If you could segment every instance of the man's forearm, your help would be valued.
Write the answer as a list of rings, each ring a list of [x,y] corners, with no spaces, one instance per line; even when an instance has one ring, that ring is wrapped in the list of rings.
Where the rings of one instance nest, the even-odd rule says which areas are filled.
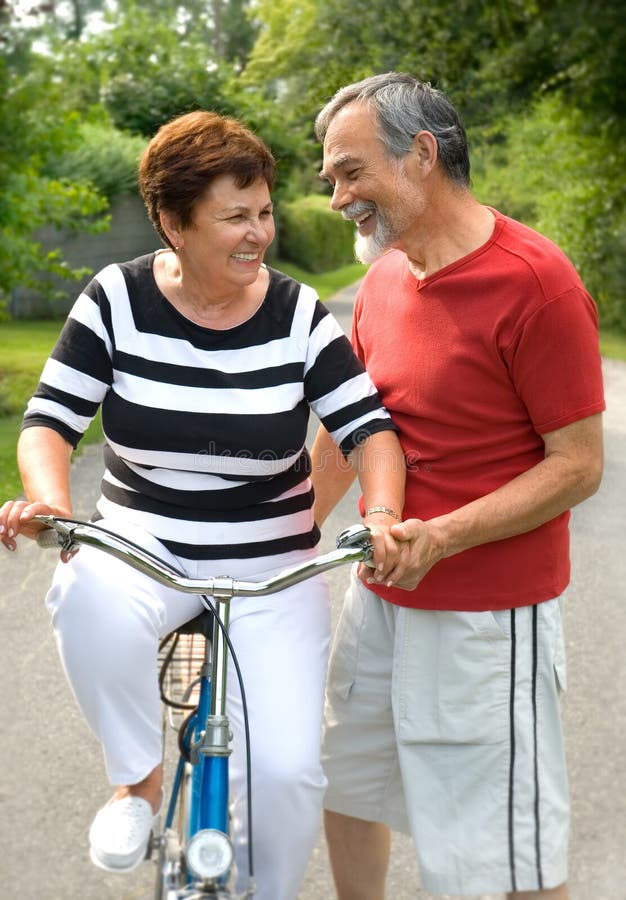
[[[392,528],[393,537],[410,544],[410,563],[400,586],[412,590],[439,560],[479,545],[512,537],[535,529],[581,502],[597,490],[602,474],[602,439],[601,416],[593,416],[545,436],[546,456],[541,462],[491,493],[446,514],[423,522],[414,518]]]
[[[450,556],[473,546],[507,538],[533,530],[580,503],[596,491],[600,483],[603,458],[601,416],[597,415],[575,423],[546,436],[546,456],[541,462],[492,493],[444,516],[431,520],[431,524],[444,530],[446,549],[445,556]]]

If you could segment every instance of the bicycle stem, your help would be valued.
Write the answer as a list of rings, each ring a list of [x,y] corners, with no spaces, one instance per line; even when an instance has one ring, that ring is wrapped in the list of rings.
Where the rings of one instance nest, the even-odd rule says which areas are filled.
[[[218,598],[216,605],[216,615],[213,622],[211,673],[211,682],[213,686],[210,701],[210,717],[225,717],[227,662],[228,649],[225,634],[229,628],[230,598]],[[228,735],[216,734],[212,742],[217,746],[222,746],[224,742],[228,745]]]

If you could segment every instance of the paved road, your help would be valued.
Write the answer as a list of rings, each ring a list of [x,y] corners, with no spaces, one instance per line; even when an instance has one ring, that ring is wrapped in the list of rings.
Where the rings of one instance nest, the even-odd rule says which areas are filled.
[[[144,900],[151,897],[153,870],[148,865],[125,877],[109,876],[92,867],[86,855],[86,834],[94,811],[108,796],[98,748],[75,709],[58,662],[43,601],[55,558],[24,541],[15,555],[0,555],[0,631],[2,643],[0,670],[4,687],[0,718],[0,895],[14,900]],[[604,366],[609,410],[606,415],[606,473],[599,493],[574,513],[572,532],[574,570],[567,610],[566,631],[569,659],[569,687],[563,706],[570,767],[574,818],[571,845],[571,900],[626,900],[626,655],[623,648],[626,644],[626,365],[609,362]],[[388,891],[389,900],[427,900],[432,896],[419,889],[419,878],[408,841],[396,835]],[[73,487],[78,515],[88,515],[93,507],[101,465],[99,448],[88,448],[73,466]],[[326,900],[333,896],[321,834],[299,900]],[[325,530],[324,547],[331,547],[333,535],[355,519],[355,494],[353,490],[334,513]],[[344,326],[348,327],[352,294],[349,290],[330,305]],[[331,572],[335,616],[342,597],[345,573]]]

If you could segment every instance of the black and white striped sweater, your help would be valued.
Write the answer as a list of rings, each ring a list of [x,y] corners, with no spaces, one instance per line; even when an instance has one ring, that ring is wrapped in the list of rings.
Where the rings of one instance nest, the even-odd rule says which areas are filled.
[[[313,521],[309,455],[305,445],[309,407],[315,411],[345,455],[365,436],[394,427],[371,382],[345,336],[312,289],[271,268],[267,296],[252,318],[228,330],[213,330],[196,325],[176,311],[160,292],[153,275],[154,253],[104,268],[89,284],[74,305],[26,411],[23,427],[46,424],[76,446],[100,406],[105,436],[105,472],[95,518],[119,516],[146,529],[181,559],[244,559],[273,556],[314,547],[320,534]]]

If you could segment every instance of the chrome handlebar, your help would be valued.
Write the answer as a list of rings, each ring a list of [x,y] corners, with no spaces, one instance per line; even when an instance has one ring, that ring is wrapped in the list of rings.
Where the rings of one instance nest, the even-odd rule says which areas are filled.
[[[205,580],[189,578],[178,573],[161,560],[119,535],[89,523],[47,515],[39,515],[34,518],[46,526],[37,537],[38,544],[43,547],[54,547],[69,551],[81,545],[93,546],[125,562],[132,567],[146,574],[156,581],[186,593],[206,594],[217,599],[224,598],[265,595],[279,591],[343,564],[362,561],[368,563],[372,557],[372,547],[369,528],[361,525],[355,525],[343,530],[336,538],[337,550],[327,553],[305,563],[286,569],[263,581],[255,582],[237,580],[225,575]]]

